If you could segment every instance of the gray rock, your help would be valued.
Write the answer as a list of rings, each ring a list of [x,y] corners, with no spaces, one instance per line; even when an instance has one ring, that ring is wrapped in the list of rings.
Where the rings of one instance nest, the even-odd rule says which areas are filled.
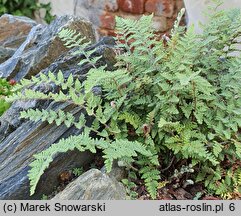
[[[75,167],[81,167],[90,161],[94,156],[87,152],[83,153],[75,151],[57,155],[54,160],[41,178],[36,190],[36,194],[32,197],[29,196],[29,183],[27,175],[29,169],[28,165],[33,161],[33,155],[47,148],[53,143],[57,142],[62,138],[68,137],[70,135],[76,135],[82,132],[74,127],[68,128],[64,125],[58,126],[44,122],[40,122],[34,123],[30,121],[24,121],[19,119],[19,112],[30,108],[47,109],[55,109],[53,110],[63,109],[72,113],[77,117],[83,110],[70,104],[54,103],[50,101],[41,101],[33,100],[31,101],[20,101],[13,103],[9,110],[6,111],[0,119],[0,199],[39,199],[43,194],[50,195],[58,183],[58,176],[62,171],[71,169]],[[90,67],[89,65],[82,67],[77,65],[81,58],[81,55],[73,56],[74,49],[63,54],[45,69],[41,71],[46,74],[50,70],[56,74],[60,68],[67,78],[70,73],[80,80],[84,80]],[[103,58],[97,63],[103,65],[107,64],[108,68],[113,68],[114,53],[111,48],[113,41],[108,38],[104,39],[88,49],[97,48],[97,52],[93,55],[103,55]],[[37,89],[43,92],[54,92],[58,91],[58,87],[50,85],[32,86],[31,88]],[[93,119],[87,119],[87,123]]]
[[[0,64],[8,59],[15,53],[16,49],[12,48],[8,48],[0,46]]]
[[[116,179],[117,181],[121,181],[122,179],[126,177],[126,172],[125,168],[121,167],[118,166],[118,162],[116,161],[114,161],[113,164],[112,169],[108,174],[109,177],[113,179]],[[106,173],[106,167],[104,166],[101,170],[101,172]]]
[[[127,198],[125,189],[123,185],[114,178],[112,176],[112,178],[107,174],[96,169],[91,169],[82,175],[72,182],[61,192],[55,196],[52,200],[124,200]]]
[[[16,50],[26,39],[28,34],[32,28],[32,27],[36,25],[36,22],[26,17],[15,16],[7,14],[0,16],[0,64],[5,61],[13,55]]]
[[[34,26],[37,24],[35,21],[29,18],[21,16],[15,16],[7,14],[0,16],[0,46],[15,48],[17,48],[21,45],[32,28]]]
[[[0,142],[3,140],[22,124],[22,122],[19,118],[20,111],[26,110],[30,108],[46,109],[50,105],[49,101],[39,101],[33,100],[31,101],[20,101],[14,102],[10,108],[0,117]],[[86,78],[88,71],[91,67],[90,65],[86,65],[81,68],[78,64],[81,58],[81,55],[73,55],[75,48],[63,54],[50,65],[50,66],[40,72],[47,74],[50,71],[56,75],[60,69],[62,71],[66,79],[71,73],[76,78],[82,81]],[[114,40],[108,37],[103,39],[89,48],[90,49],[96,48],[97,52],[93,55],[99,55],[104,56],[98,62],[99,65],[107,65],[108,70],[112,70],[115,63],[115,55],[113,50]],[[33,88],[39,90],[43,92],[56,92],[58,88],[53,85],[46,85],[42,86],[34,86]],[[101,89],[96,87],[95,92],[101,94]]]
[[[70,135],[77,135],[81,133],[81,130],[77,130],[75,127],[68,128],[63,125],[59,126],[59,127],[54,124],[48,124],[44,122],[35,123],[28,121],[22,124],[5,139],[0,144],[0,175],[1,173],[0,182],[0,199],[36,199],[40,198],[42,194],[50,194],[58,184],[58,177],[61,171],[68,170],[74,167],[80,167],[90,162],[93,157],[89,152],[81,153],[77,151],[69,152],[66,154],[59,154],[40,180],[36,193],[33,197],[29,197],[29,184],[27,175],[29,163],[33,160],[33,155],[47,148],[53,143],[57,142],[62,138],[68,137]],[[50,104],[49,108],[56,109],[60,108],[70,112],[76,115],[80,114],[81,110],[78,108],[73,109],[73,106],[66,104],[59,105],[55,104]]]
[[[76,0],[75,11],[75,15],[82,16],[80,17],[85,17],[89,20],[97,27],[100,25],[100,16],[104,14],[107,8],[108,11],[116,12],[118,9],[118,2],[115,0],[87,0],[83,1],[79,0],[77,2]]]
[[[0,77],[4,77],[18,81],[22,78],[29,78],[34,75],[38,74],[42,69],[46,68],[62,54],[66,52],[67,48],[63,44],[57,35],[59,31],[63,28],[68,28],[77,30],[80,33],[88,38],[91,42],[95,42],[94,30],[93,29],[91,23],[87,22],[80,18],[72,16],[65,16],[58,18],[54,21],[48,26],[38,25],[32,28],[27,38],[21,46],[17,50],[13,56],[2,64],[0,66]]]

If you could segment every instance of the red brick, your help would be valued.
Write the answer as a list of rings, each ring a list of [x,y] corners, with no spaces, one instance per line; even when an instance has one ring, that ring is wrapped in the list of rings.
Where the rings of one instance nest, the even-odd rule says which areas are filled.
[[[114,15],[110,13],[106,12],[100,16],[100,24],[101,22],[100,26],[101,28],[110,29],[111,29],[111,30],[115,28],[115,15]]]
[[[167,29],[172,29],[175,21],[176,17],[175,17],[171,19],[169,17],[167,20]]]
[[[146,4],[145,5],[145,11],[150,13],[154,13],[157,17],[158,16],[172,17],[174,11],[174,7],[175,3],[173,0],[147,0]]]
[[[117,15],[125,19],[139,20],[142,16],[142,15],[131,14],[125,13],[119,13],[119,15]]]
[[[120,9],[125,12],[136,14],[140,14],[144,13],[144,6],[145,0],[118,0],[118,4]]]
[[[176,0],[176,8],[178,13],[182,8],[186,8],[185,7],[183,0]]]

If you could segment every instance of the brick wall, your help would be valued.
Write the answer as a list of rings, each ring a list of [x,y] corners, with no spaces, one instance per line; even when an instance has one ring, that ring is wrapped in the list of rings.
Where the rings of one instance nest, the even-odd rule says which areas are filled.
[[[84,17],[86,19],[91,21],[95,25],[97,32],[101,35],[113,35],[115,27],[115,16],[119,16],[128,18],[137,19],[144,14],[154,14],[153,23],[153,28],[158,32],[162,33],[167,32],[171,29],[176,18],[178,12],[184,5],[183,0],[70,0],[62,0],[65,4],[61,3],[62,10],[58,12],[56,8],[60,7],[59,0],[40,0],[45,2],[52,1],[53,10],[55,14],[60,15],[64,14],[64,7],[73,8],[73,14]],[[73,6],[70,5],[73,4]]]
[[[103,10],[99,15],[98,32],[99,30],[100,35],[113,35],[115,27],[115,16],[118,16],[135,19],[141,18],[139,17],[144,14],[149,14],[154,13],[153,24],[153,28],[158,32],[166,32],[170,30],[176,17],[178,12],[184,5],[182,0],[106,0],[103,1],[104,5]]]

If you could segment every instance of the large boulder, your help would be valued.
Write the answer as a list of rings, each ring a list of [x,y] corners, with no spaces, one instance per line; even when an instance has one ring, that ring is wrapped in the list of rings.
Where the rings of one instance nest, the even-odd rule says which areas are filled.
[[[61,192],[55,196],[52,200],[123,200],[127,199],[126,192],[125,188],[124,187],[116,178],[101,171],[96,169],[91,169],[82,175],[72,182]]]
[[[16,51],[12,57],[0,65],[0,77],[11,79],[18,81],[23,78],[28,78],[38,73],[43,69],[47,67],[59,57],[59,56],[67,51],[67,49],[59,38],[57,33],[63,28],[68,28],[73,29],[77,31],[84,36],[88,38],[91,42],[95,42],[95,35],[91,23],[77,17],[71,16],[66,16],[58,18],[49,25],[48,26],[42,25],[38,25],[33,27],[25,41],[22,44]]]
[[[68,137],[70,135],[77,135],[81,133],[81,130],[77,130],[75,127],[68,128],[63,125],[58,127],[54,124],[49,124],[42,122],[34,123],[30,121],[27,121],[22,123],[19,127],[7,136],[0,144],[0,175],[1,173],[0,182],[0,199],[39,199],[42,194],[50,194],[58,184],[58,176],[62,171],[71,169],[75,167],[80,167],[85,165],[90,162],[93,157],[89,152],[81,153],[77,151],[68,152],[67,154],[61,154],[57,155],[54,161],[42,177],[38,185],[37,193],[32,197],[29,196],[29,184],[27,174],[29,168],[28,165],[33,159],[33,155],[47,148],[53,143],[57,142],[62,138]],[[79,108],[74,109],[70,104],[63,104],[59,105],[55,104],[51,104],[47,108],[56,109],[63,109],[77,115],[81,112]]]
[[[32,28],[32,27],[36,25],[36,22],[29,18],[25,17],[9,15],[10,14],[5,14],[0,17],[0,64],[12,56],[15,52],[18,47],[25,41],[27,36]]]
[[[59,174],[65,170],[69,170],[75,167],[80,167],[91,161],[93,157],[89,152],[81,153],[77,151],[68,152],[67,154],[57,154],[54,160],[41,178],[34,196],[30,197],[29,192],[29,183],[27,175],[29,169],[28,165],[32,162],[34,154],[38,153],[47,148],[53,143],[57,142],[62,138],[68,137],[70,135],[77,135],[81,133],[82,129],[79,130],[74,127],[67,128],[65,125],[58,126],[44,122],[40,122],[34,123],[27,120],[24,121],[19,119],[19,112],[30,108],[47,109],[55,109],[53,110],[63,109],[72,113],[77,117],[84,110],[67,103],[56,103],[48,101],[31,100],[33,101],[16,101],[0,118],[0,199],[39,199],[44,194],[49,195],[59,183],[58,178]],[[92,41],[95,41],[93,32],[92,32],[90,23],[84,21],[77,18],[69,17],[60,18],[55,22],[58,26],[49,26],[48,29],[54,28],[47,34],[47,30],[43,31],[42,26],[37,26],[32,29],[28,38],[24,43],[25,48],[20,48],[18,57],[12,59],[12,65],[16,63],[15,68],[18,69],[14,77],[12,72],[9,76],[15,79],[39,72],[33,67],[44,68],[41,72],[46,73],[51,70],[55,75],[61,69],[66,77],[71,73],[81,81],[85,79],[87,73],[90,68],[90,64],[83,67],[77,65],[83,55],[73,55],[75,49],[66,52],[66,50],[56,36],[59,29],[66,27],[66,23],[70,26],[77,26],[79,31]],[[94,54],[104,56],[96,64],[107,65],[111,69],[114,63],[114,52],[112,48],[114,41],[109,38],[104,38],[103,40],[90,46],[89,49],[97,48]],[[32,86],[31,88],[39,90],[43,92],[55,92],[59,89],[51,83],[38,86]],[[51,40],[44,41],[36,40],[42,36],[37,34],[38,29],[45,35],[52,35]],[[30,37],[34,38],[39,44],[32,45]],[[6,65],[11,66],[10,61],[6,61],[0,68],[6,67]],[[23,62],[28,59],[32,61],[28,65]],[[96,88],[96,93],[101,93],[100,89]],[[87,123],[93,119],[86,119]],[[20,55],[20,50],[23,55]]]

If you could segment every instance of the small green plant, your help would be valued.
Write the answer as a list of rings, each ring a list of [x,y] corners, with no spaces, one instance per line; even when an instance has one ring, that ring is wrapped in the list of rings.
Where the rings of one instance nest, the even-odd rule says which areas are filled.
[[[0,116],[10,107],[10,103],[6,102],[6,99],[5,101],[6,96],[12,95],[11,94],[11,90],[13,85],[15,85],[15,81],[11,80],[12,81],[8,81],[5,79],[1,79],[0,77]]]
[[[41,200],[48,200],[49,199],[47,195],[43,194],[41,198]]]
[[[131,181],[128,180],[128,179],[124,179],[121,181],[126,188],[126,192],[129,197],[129,199],[133,200],[137,198],[138,197],[138,193],[133,190],[134,187],[135,189],[136,185],[136,184]]]
[[[137,177],[135,172],[129,171],[128,174],[128,179],[126,178],[121,181],[125,187],[126,188],[126,192],[129,198],[130,199],[132,200],[137,199],[138,195],[138,194],[134,189],[138,186],[133,182],[138,179],[137,178]]]
[[[81,167],[79,168],[74,168],[72,171],[73,174],[77,177],[83,174],[84,173],[84,169]]]
[[[34,18],[34,14],[42,9],[46,10],[45,11],[45,13],[44,20],[48,23],[49,23],[53,20],[53,16],[51,14],[51,4],[49,3],[46,4],[40,3],[36,0],[0,0],[0,16],[6,13],[7,13],[20,16],[26,16],[32,18]]]
[[[202,34],[196,34],[192,25],[186,32],[178,25],[185,10],[180,13],[172,31],[170,39],[158,41],[152,27],[152,16],[144,16],[138,21],[127,19],[117,18],[117,50],[123,50],[116,55],[117,62],[115,71],[108,71],[105,66],[96,66],[101,56],[92,55],[96,50],[85,49],[90,45],[86,39],[72,30],[62,30],[59,35],[67,47],[72,48],[78,46],[79,51],[84,57],[78,65],[88,64],[92,65],[86,80],[82,83],[71,75],[66,79],[61,71],[57,74],[50,73],[34,77],[30,80],[23,80],[15,89],[26,89],[9,97],[7,101],[38,99],[72,103],[86,110],[86,115],[94,119],[91,125],[86,126],[84,113],[77,118],[69,112],[48,110],[38,110],[30,109],[21,113],[21,117],[36,121],[42,120],[59,125],[64,124],[68,127],[73,125],[84,130],[82,134],[63,139],[46,150],[35,155],[35,160],[30,165],[29,177],[32,195],[40,178],[57,153],[75,149],[82,151],[90,150],[93,154],[98,149],[102,150],[106,168],[110,172],[114,160],[136,173],[145,183],[146,188],[152,198],[156,198],[158,186],[163,182],[161,178],[163,167],[168,167],[174,156],[177,164],[184,160],[191,164],[193,169],[192,178],[197,182],[203,182],[209,192],[228,198],[234,193],[241,193],[241,172],[238,166],[241,158],[241,136],[239,130],[241,126],[241,57],[233,54],[236,49],[237,39],[241,34],[241,17],[240,10],[220,11],[215,10],[209,17],[210,23],[205,25]],[[26,88],[30,86],[50,82],[54,83],[61,89],[59,93],[44,93]],[[98,85],[102,90],[102,95],[96,95],[92,89]],[[90,136],[93,132],[97,135],[98,139]]]
[[[202,193],[201,192],[197,192],[194,198],[192,199],[194,200],[198,200],[202,197]]]

